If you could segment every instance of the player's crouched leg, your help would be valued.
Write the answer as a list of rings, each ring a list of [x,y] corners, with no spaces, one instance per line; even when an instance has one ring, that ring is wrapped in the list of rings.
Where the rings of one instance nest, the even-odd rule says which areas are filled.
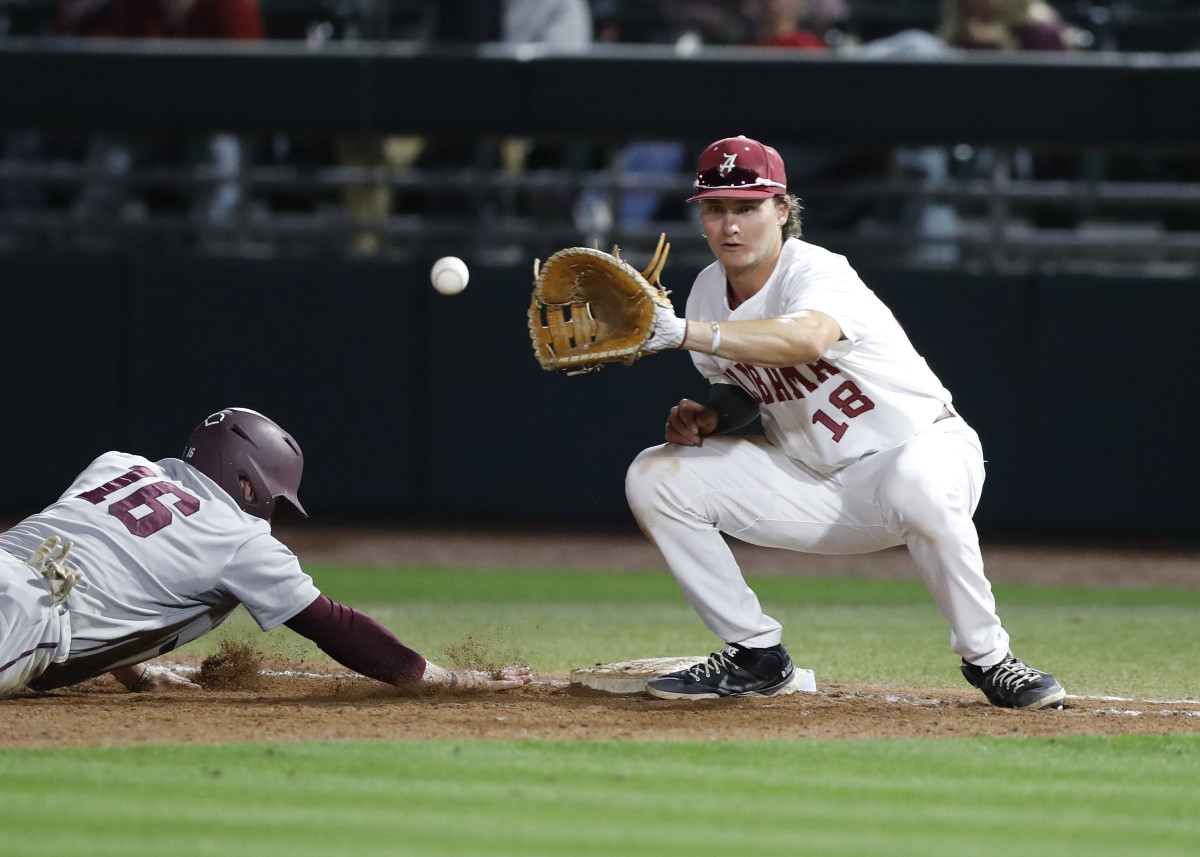
[[[982,455],[971,434],[965,436],[934,431],[919,435],[894,450],[879,454],[874,466],[879,468],[877,485],[878,498],[885,521],[890,531],[907,539],[916,536],[933,540],[964,540],[970,544],[977,541],[972,519],[980,498],[984,479]]]
[[[688,447],[668,443],[646,449],[635,458],[626,473],[626,496],[632,512],[644,531],[653,538],[653,532],[665,519],[709,530],[720,516],[719,499],[714,493],[724,460],[717,448],[722,445],[719,440],[707,441],[703,447]]]
[[[789,520],[810,521],[823,515],[831,504],[828,487],[789,460],[785,454],[761,437],[707,436],[702,446],[693,447],[669,443],[643,450],[630,465],[626,478],[626,494],[631,509],[644,531],[656,541],[656,532],[673,522],[685,528],[694,539],[715,534],[716,529],[759,544],[802,550],[817,544],[828,527],[820,524],[817,535],[759,527],[765,521]]]
[[[879,468],[877,488],[882,514],[889,530],[904,541],[942,615],[950,625],[952,650],[970,663],[990,659],[1007,650],[1010,641],[996,613],[994,600],[986,574],[972,517],[982,482],[982,459],[977,450],[939,432],[930,432],[880,456],[871,466]]]
[[[628,469],[625,483],[627,500],[631,510],[643,530],[652,537],[651,530],[647,525],[675,506],[677,511],[677,494],[670,485],[681,469],[676,452],[680,448],[667,443],[644,450],[636,457]]]

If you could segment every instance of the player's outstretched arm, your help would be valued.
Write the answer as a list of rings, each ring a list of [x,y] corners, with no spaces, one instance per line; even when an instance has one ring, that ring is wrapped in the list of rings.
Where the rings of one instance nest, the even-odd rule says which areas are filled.
[[[776,367],[793,366],[815,362],[843,335],[840,326],[832,317],[817,311],[804,311],[791,315],[758,320],[728,321],[718,323],[688,321],[682,349],[716,355],[729,360],[744,362],[761,367]]]
[[[307,608],[285,623],[287,627],[316,643],[324,652],[346,667],[368,677],[391,684],[403,686],[418,682],[444,686],[493,690],[513,689],[528,683],[532,678],[532,672],[526,667],[508,667],[495,673],[479,671],[451,671],[430,663],[421,655],[405,645],[388,630],[364,614],[321,595]]]

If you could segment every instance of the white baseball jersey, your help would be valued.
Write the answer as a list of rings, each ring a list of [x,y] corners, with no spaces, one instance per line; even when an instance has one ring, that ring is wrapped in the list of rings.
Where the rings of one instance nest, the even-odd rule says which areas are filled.
[[[755,296],[731,309],[723,266],[715,262],[699,274],[688,299],[686,318],[700,321],[757,320],[819,310],[836,320],[844,336],[813,364],[775,369],[692,353],[697,369],[713,383],[737,384],[759,403],[766,437],[712,436],[696,447],[668,443],[643,451],[628,469],[625,490],[636,519],[661,552],[689,601],[710,630],[725,642],[765,648],[782,642],[782,625],[764,612],[754,591],[749,587],[723,534],[757,545],[817,554],[851,554],[907,545],[951,631],[951,649],[971,663],[991,665],[1005,657],[1010,639],[997,617],[972,518],[984,481],[984,463],[977,435],[961,418],[942,419],[952,398],[914,348],[889,310],[862,282],[843,257],[795,239],[786,240],[771,277]]]
[[[0,549],[23,561],[49,536],[73,542],[68,562],[82,571],[83,578],[66,600],[64,639],[70,638],[69,656],[49,666],[43,676],[49,687],[67,684],[166,653],[214,629],[242,603],[264,631],[288,621],[321,595],[292,552],[271,535],[269,522],[244,513],[224,490],[194,468],[175,458],[152,462],[139,456],[110,451],[96,459],[55,503],[0,535]]]
[[[757,367],[695,352],[691,355],[699,371],[713,383],[737,384],[759,403],[765,435],[790,457],[821,473],[830,473],[873,452],[889,449],[929,427],[951,401],[951,396],[913,347],[890,311],[861,280],[844,257],[791,237],[785,242],[774,271],[761,291],[734,309],[728,305],[725,269],[716,261],[698,275],[687,303],[686,318],[703,321],[754,320],[791,315],[804,310],[817,310],[835,319],[844,334],[816,363],[780,369]]]

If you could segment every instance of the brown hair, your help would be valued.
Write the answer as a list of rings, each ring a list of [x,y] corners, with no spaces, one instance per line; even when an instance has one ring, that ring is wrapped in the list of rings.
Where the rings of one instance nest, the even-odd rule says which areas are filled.
[[[776,205],[786,205],[788,212],[788,218],[781,228],[784,241],[790,237],[800,238],[802,234],[801,214],[803,210],[801,202],[795,194],[789,192],[781,197],[776,195],[775,199]]]

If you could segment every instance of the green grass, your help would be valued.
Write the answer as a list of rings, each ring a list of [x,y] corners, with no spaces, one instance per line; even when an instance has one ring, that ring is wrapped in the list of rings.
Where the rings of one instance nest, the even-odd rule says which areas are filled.
[[[537,670],[560,671],[594,663],[655,656],[709,653],[717,643],[697,619],[668,574],[335,568],[313,568],[318,585],[331,597],[363,609],[436,662],[452,662],[465,641],[492,661],[527,662]],[[1072,694],[1153,698],[1198,698],[1194,666],[1200,659],[1200,590],[1128,590],[998,585],[996,600],[1018,656],[1055,673]],[[799,664],[814,670],[820,681],[862,681],[904,686],[959,686],[962,681],[949,648],[948,629],[921,582],[772,578],[752,579],[766,610],[785,625],[785,642]],[[209,652],[223,635],[251,637],[270,651],[314,658],[320,654],[285,628],[264,637],[241,611],[216,634],[183,650]]]
[[[639,743],[525,742],[324,743],[301,745],[181,746],[7,751],[0,754],[0,852],[7,857],[137,855],[285,855],[289,857],[395,855],[603,855],[784,854],[913,857],[1040,853],[1105,857],[1195,855],[1200,844],[1200,738],[1160,737],[928,741]]]
[[[868,741],[554,742],[382,742],[73,748],[0,751],[0,856],[155,857],[274,855],[458,857],[465,855],[811,855],[926,857],[1035,853],[1097,857],[1168,857],[1200,854],[1200,735],[1157,737]],[[472,648],[548,671],[623,658],[708,652],[715,644],[665,573],[314,568],[316,582],[329,596],[364,609],[435,660]],[[1200,696],[1194,677],[1200,653],[1200,591],[1071,589],[997,586],[999,607],[1021,656],[1058,673],[1072,694],[1171,698]],[[962,686],[944,622],[917,581],[753,580],[767,610],[783,622],[790,650],[823,681],[852,680],[911,686]],[[205,654],[224,637],[249,638],[284,656],[321,657],[286,628],[264,636],[241,610],[223,628],[184,650]]]

